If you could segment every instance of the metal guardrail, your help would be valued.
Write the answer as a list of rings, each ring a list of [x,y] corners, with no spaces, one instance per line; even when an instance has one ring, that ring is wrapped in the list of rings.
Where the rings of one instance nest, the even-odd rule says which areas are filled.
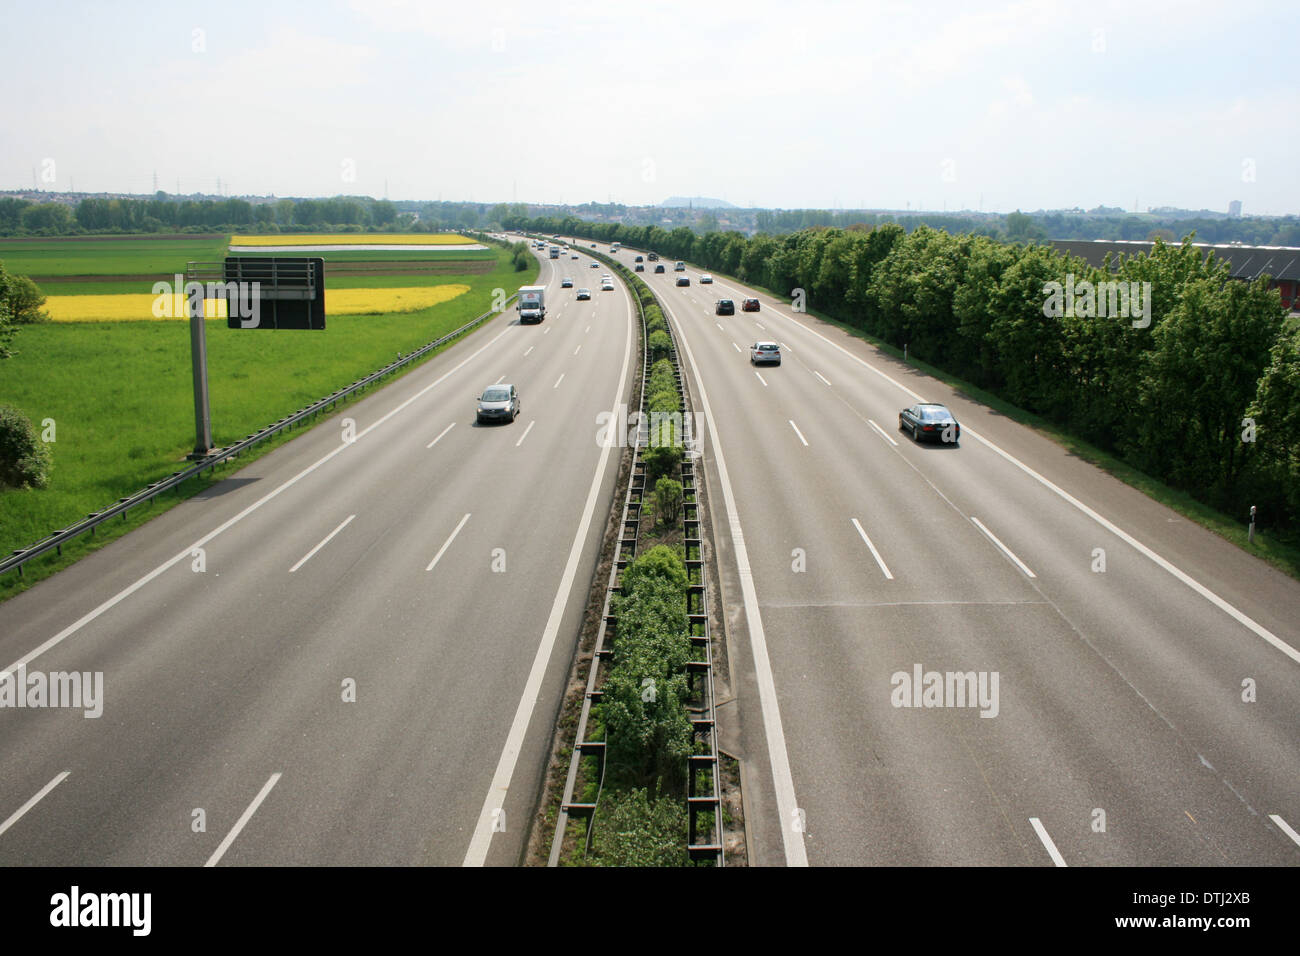
[[[725,866],[715,700],[705,566],[694,458],[685,456],[680,467],[684,495],[683,525],[688,575],[687,606],[691,645],[703,652],[703,660],[689,662],[686,669],[692,690],[701,678],[700,705],[689,710],[696,750],[704,740],[706,752],[688,756],[688,836],[686,848],[690,859]],[[588,819],[587,843],[589,848],[592,830],[590,821],[596,810],[605,770],[605,742],[585,739],[592,705],[600,700],[599,679],[600,664],[614,655],[606,641],[611,625],[617,624],[610,608],[620,572],[635,558],[642,509],[647,491],[644,465],[639,450],[649,444],[645,386],[651,366],[643,305],[635,284],[638,278],[621,263],[596,252],[625,276],[636,299],[643,332],[641,411],[629,485],[622,516],[621,535],[607,585],[602,618],[588,676],[587,685],[547,866],[558,867],[570,818]],[[699,448],[675,339],[669,322],[668,333],[673,342],[671,358],[683,412],[683,442],[687,449]],[[573,801],[581,759],[591,756],[597,758],[599,783],[596,799],[589,803]],[[713,824],[701,842],[701,813],[712,813]],[[709,775],[708,793],[698,792],[697,775],[702,770]]]
[[[56,531],[27,548],[16,550],[0,563],[0,574],[17,569],[20,578],[25,563],[52,551],[62,555],[62,547],[87,532],[93,534],[96,527],[120,515],[124,519],[130,510],[233,458],[254,446],[315,415],[416,361],[430,352],[465,334],[500,312],[489,310],[468,323],[369,375],[321,399],[225,448],[216,450],[190,468],[153,483],[133,495],[122,498],[112,505],[67,528]],[[516,293],[503,301],[507,305],[517,297]]]

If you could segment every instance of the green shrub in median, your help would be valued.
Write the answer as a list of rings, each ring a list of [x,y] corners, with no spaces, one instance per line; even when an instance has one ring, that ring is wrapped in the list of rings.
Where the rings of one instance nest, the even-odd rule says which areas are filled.
[[[675,867],[690,865],[682,834],[687,831],[687,810],[680,799],[662,796],[652,799],[647,789],[633,789],[626,792],[611,792],[602,798],[600,810],[594,817],[592,847],[600,866]]]
[[[655,362],[671,355],[673,347],[671,338],[666,331],[658,330],[650,333],[647,342],[651,361]]]
[[[681,483],[668,477],[660,477],[655,484],[656,512],[661,523],[669,525],[675,525],[681,513],[683,502],[683,489]]]

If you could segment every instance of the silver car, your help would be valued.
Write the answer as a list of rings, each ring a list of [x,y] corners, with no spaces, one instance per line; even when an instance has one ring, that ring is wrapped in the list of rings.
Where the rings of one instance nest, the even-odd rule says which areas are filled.
[[[516,388],[510,384],[491,385],[478,397],[476,421],[482,423],[489,421],[506,421],[513,422],[520,412],[521,404]]]
[[[772,342],[756,342],[751,345],[750,350],[751,364],[756,365],[761,363],[781,365],[781,357],[779,344]]]

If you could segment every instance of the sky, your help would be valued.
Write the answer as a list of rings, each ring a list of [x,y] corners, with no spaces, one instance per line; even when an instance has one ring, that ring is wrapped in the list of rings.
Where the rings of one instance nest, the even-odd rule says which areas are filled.
[[[1293,0],[1018,2],[630,2],[336,0],[311,3],[47,3],[6,4],[1,43],[0,188],[148,193],[154,190],[280,196],[366,195],[396,199],[649,204],[674,196],[703,196],[768,208],[976,209],[990,212],[1105,206],[1226,209],[1240,199],[1246,214],[1300,213],[1300,82],[1296,66],[1300,5]]]

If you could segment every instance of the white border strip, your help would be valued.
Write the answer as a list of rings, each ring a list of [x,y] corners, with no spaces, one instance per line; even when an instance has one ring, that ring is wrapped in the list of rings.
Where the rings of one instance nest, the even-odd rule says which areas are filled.
[[[471,513],[466,513],[445,541],[432,560],[426,568],[426,571],[431,571],[450,546],[471,516]]]
[[[356,514],[350,515],[332,531],[319,543],[292,567],[289,569],[289,573],[293,573],[304,564],[355,518]]]
[[[204,865],[204,867],[215,867],[233,842],[238,836],[281,777],[281,773],[277,772],[272,774],[266,783],[238,820],[233,828],[223,840],[216,850]]]
[[[1036,578],[1035,574],[976,517],[971,515],[970,519],[992,543],[993,543],[1009,558],[1017,565],[1024,574],[1030,578]]]
[[[0,825],[0,835],[2,835],[16,823],[30,810],[64,780],[69,776],[70,771],[64,771],[55,777],[21,807]]]
[[[1046,849],[1056,867],[1067,868],[1066,862],[1047,832],[1045,828],[1037,817],[1032,817],[1029,821]]]
[[[880,568],[887,579],[893,580],[894,577],[880,555],[857,518],[851,519],[853,524],[864,541],[867,545]]]

